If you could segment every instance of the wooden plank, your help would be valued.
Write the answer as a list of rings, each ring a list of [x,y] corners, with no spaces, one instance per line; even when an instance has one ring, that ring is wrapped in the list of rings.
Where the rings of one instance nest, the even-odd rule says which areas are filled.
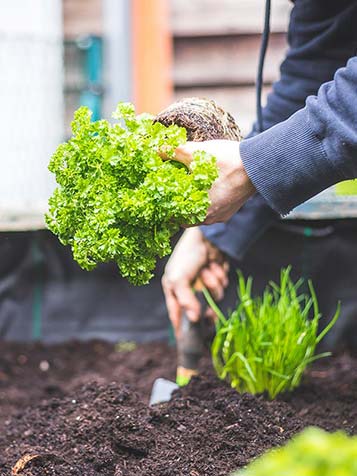
[[[132,101],[132,71],[131,64],[132,60],[131,37],[131,0],[103,0],[103,19],[104,39],[103,46],[103,63],[104,91],[102,107],[102,112],[104,117],[109,118],[119,101]]]
[[[63,0],[64,38],[75,38],[81,35],[87,35],[89,34],[101,36],[103,34],[102,17],[102,0]]]
[[[171,12],[171,20],[172,30],[175,36],[200,36],[230,34],[241,33],[261,33],[263,26],[264,18],[265,0],[170,0]],[[276,32],[285,32],[287,29],[292,3],[287,0],[274,0],[272,3],[271,26],[271,31]]]
[[[170,72],[172,68],[172,40],[171,33],[169,29],[169,13],[166,0],[156,0],[152,2],[141,0],[132,0],[132,56],[134,102],[136,107],[137,112],[149,112],[155,114],[167,106],[172,96],[173,86]]]
[[[76,44],[66,44],[64,48],[64,78],[65,86],[73,88],[74,87],[78,88],[83,87],[84,77],[84,68],[83,51],[79,50],[75,45]]]
[[[245,35],[240,36],[187,39],[180,39],[175,41],[174,54],[174,81],[176,86],[208,85],[231,84],[251,84],[255,82],[260,44],[260,35]],[[264,70],[264,80],[269,83],[277,78],[281,61],[284,55],[287,44],[285,34],[271,34]]]
[[[175,100],[187,97],[202,97],[215,100],[218,104],[233,115],[242,131],[243,135],[245,135],[249,132],[256,117],[256,109],[255,88],[252,86],[246,86],[242,87],[207,88],[178,89],[175,90]],[[263,103],[265,103],[266,97],[271,87],[265,87],[263,93]]]

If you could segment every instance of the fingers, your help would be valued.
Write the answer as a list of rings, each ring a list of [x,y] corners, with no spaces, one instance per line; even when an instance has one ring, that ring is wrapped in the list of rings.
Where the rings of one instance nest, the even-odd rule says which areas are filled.
[[[200,319],[202,311],[200,303],[193,290],[191,282],[184,279],[179,279],[170,281],[164,276],[162,282],[168,313],[174,329],[176,337],[180,336],[182,313],[185,312],[190,321],[196,322]],[[206,265],[199,274],[202,285],[206,287],[215,299],[219,301],[224,297],[224,290],[228,284],[228,263],[225,261],[221,263],[213,262]],[[214,313],[207,310],[206,315],[212,318],[214,317]]]
[[[222,299],[224,291],[221,283],[215,274],[215,273],[210,270],[210,268],[206,268],[201,271],[201,277],[202,281],[205,286],[209,291],[215,300],[219,300]]]
[[[255,188],[247,174],[240,156],[239,142],[230,140],[212,140],[200,142],[187,142],[176,148],[173,159],[182,163],[190,169],[193,158],[194,152],[199,151],[204,151],[216,157],[219,174],[209,192],[211,204],[207,212],[207,217],[203,223],[207,225],[214,223],[226,222],[235,214],[246,201],[250,197],[256,192]],[[160,154],[167,157],[167,151],[163,150]]]
[[[205,315],[205,317],[211,321],[212,323],[216,323],[217,319],[218,319],[216,313],[214,312],[212,308],[208,307],[206,310]]]
[[[228,276],[229,268],[229,263],[226,261],[221,259],[220,261],[212,261],[205,269],[201,271],[200,278],[204,287],[205,285],[216,301],[223,299],[224,293],[224,289],[228,286],[229,282]],[[210,319],[212,322],[216,322],[217,316],[215,312],[211,307],[207,307],[205,314],[206,318]]]
[[[167,308],[169,317],[173,327],[176,337],[179,333],[181,318],[182,314],[181,307],[174,293],[170,288],[166,287],[163,282],[163,289]]]
[[[212,295],[215,300],[221,300],[224,295],[224,290],[228,284],[228,280],[226,268],[221,264],[216,263],[218,262],[212,262],[200,272],[200,277],[202,282]]]
[[[191,321],[196,322],[200,319],[201,306],[191,286],[185,283],[181,283],[176,286],[175,293],[176,297],[180,304],[183,311],[186,312],[187,316]]]
[[[193,160],[193,153],[198,150],[200,150],[204,147],[199,148],[202,143],[192,142],[187,142],[181,145],[175,149],[174,155],[172,158],[168,153],[169,148],[162,148],[158,152],[160,156],[164,161],[169,159],[177,161],[183,164],[188,168],[190,168],[191,163]]]
[[[201,307],[189,283],[183,281],[175,283],[169,283],[164,278],[162,283],[167,307],[170,320],[171,320],[176,336],[180,336],[182,313],[186,312],[188,318],[194,322],[199,320],[201,311]]]
[[[182,163],[187,167],[190,168],[191,163],[193,159],[193,158],[192,154],[195,149],[191,147],[190,143],[186,143],[186,144],[180,146],[175,149],[174,158],[174,160],[178,161]]]
[[[187,144],[188,143],[185,144],[180,146],[176,148],[173,156],[167,152],[171,149],[163,147],[158,151],[159,156],[164,160],[174,160],[183,164],[188,168],[190,168],[190,165],[193,159],[192,154]]]
[[[165,272],[162,280],[162,284],[170,319],[173,325],[176,335],[180,333],[180,328],[182,313],[186,312],[188,319],[195,321],[199,320],[201,316],[201,306],[192,288],[195,282],[197,287],[197,279],[203,270],[204,284],[212,293],[217,298],[223,297],[224,289],[228,281],[226,276],[227,268],[223,255],[215,246],[205,239],[200,229],[196,227],[188,229],[184,232],[177,244],[165,268]]]
[[[228,277],[229,265],[227,261],[225,261],[222,263],[212,262],[210,265],[210,269],[214,272],[217,277],[217,278],[221,283],[224,289],[228,286]]]
[[[171,158],[170,154],[171,148],[168,146],[162,146],[157,152],[161,159],[166,160],[170,160]]]

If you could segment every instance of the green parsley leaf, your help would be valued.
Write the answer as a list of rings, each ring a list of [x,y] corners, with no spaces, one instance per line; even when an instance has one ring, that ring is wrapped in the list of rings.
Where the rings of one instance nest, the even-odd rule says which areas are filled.
[[[196,153],[190,170],[174,161],[163,161],[157,152],[162,148],[170,157],[175,148],[186,141],[186,130],[175,125],[167,126],[153,122],[154,117],[146,113],[136,116],[134,106],[129,103],[119,103],[113,116],[118,122],[112,125],[106,120],[91,122],[91,113],[87,107],[80,107],[75,113],[72,125],[73,136],[65,143],[59,145],[51,159],[48,169],[55,175],[58,186],[49,201],[49,210],[45,217],[48,228],[59,237],[62,244],[71,246],[74,258],[83,269],[91,270],[100,262],[116,262],[122,276],[135,285],[147,284],[153,275],[157,257],[168,255],[171,251],[170,239],[182,224],[196,224],[204,220],[210,203],[208,192],[217,176],[217,170],[215,158],[203,152]]]

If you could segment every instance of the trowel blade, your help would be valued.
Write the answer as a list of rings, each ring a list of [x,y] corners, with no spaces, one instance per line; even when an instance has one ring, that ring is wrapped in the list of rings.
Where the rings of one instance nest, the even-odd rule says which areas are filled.
[[[149,405],[152,405],[169,401],[171,398],[173,392],[179,388],[177,384],[169,380],[162,378],[158,378],[154,382],[149,402]]]

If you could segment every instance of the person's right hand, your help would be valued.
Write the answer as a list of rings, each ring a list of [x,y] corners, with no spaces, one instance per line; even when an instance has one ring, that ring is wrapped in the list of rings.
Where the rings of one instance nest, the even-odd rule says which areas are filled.
[[[209,140],[201,142],[187,142],[176,148],[173,159],[184,164],[187,168],[191,168],[191,164],[194,159],[194,153],[198,151],[203,151],[215,157],[218,169],[218,177],[213,184],[209,191],[210,205],[208,209],[206,218],[203,223],[207,225],[215,223],[228,221],[256,191],[255,188],[247,174],[240,155],[240,145],[237,141],[229,140]],[[168,158],[165,154],[161,152],[162,158]]]
[[[223,297],[224,289],[228,284],[228,264],[221,252],[205,238],[199,228],[195,227],[186,229],[176,246],[166,266],[162,280],[162,284],[169,316],[175,331],[177,337],[179,334],[181,317],[183,312],[186,312],[187,316],[191,321],[198,321],[201,313],[200,304],[194,293],[193,288],[195,281],[199,278],[204,285],[217,301]]]

